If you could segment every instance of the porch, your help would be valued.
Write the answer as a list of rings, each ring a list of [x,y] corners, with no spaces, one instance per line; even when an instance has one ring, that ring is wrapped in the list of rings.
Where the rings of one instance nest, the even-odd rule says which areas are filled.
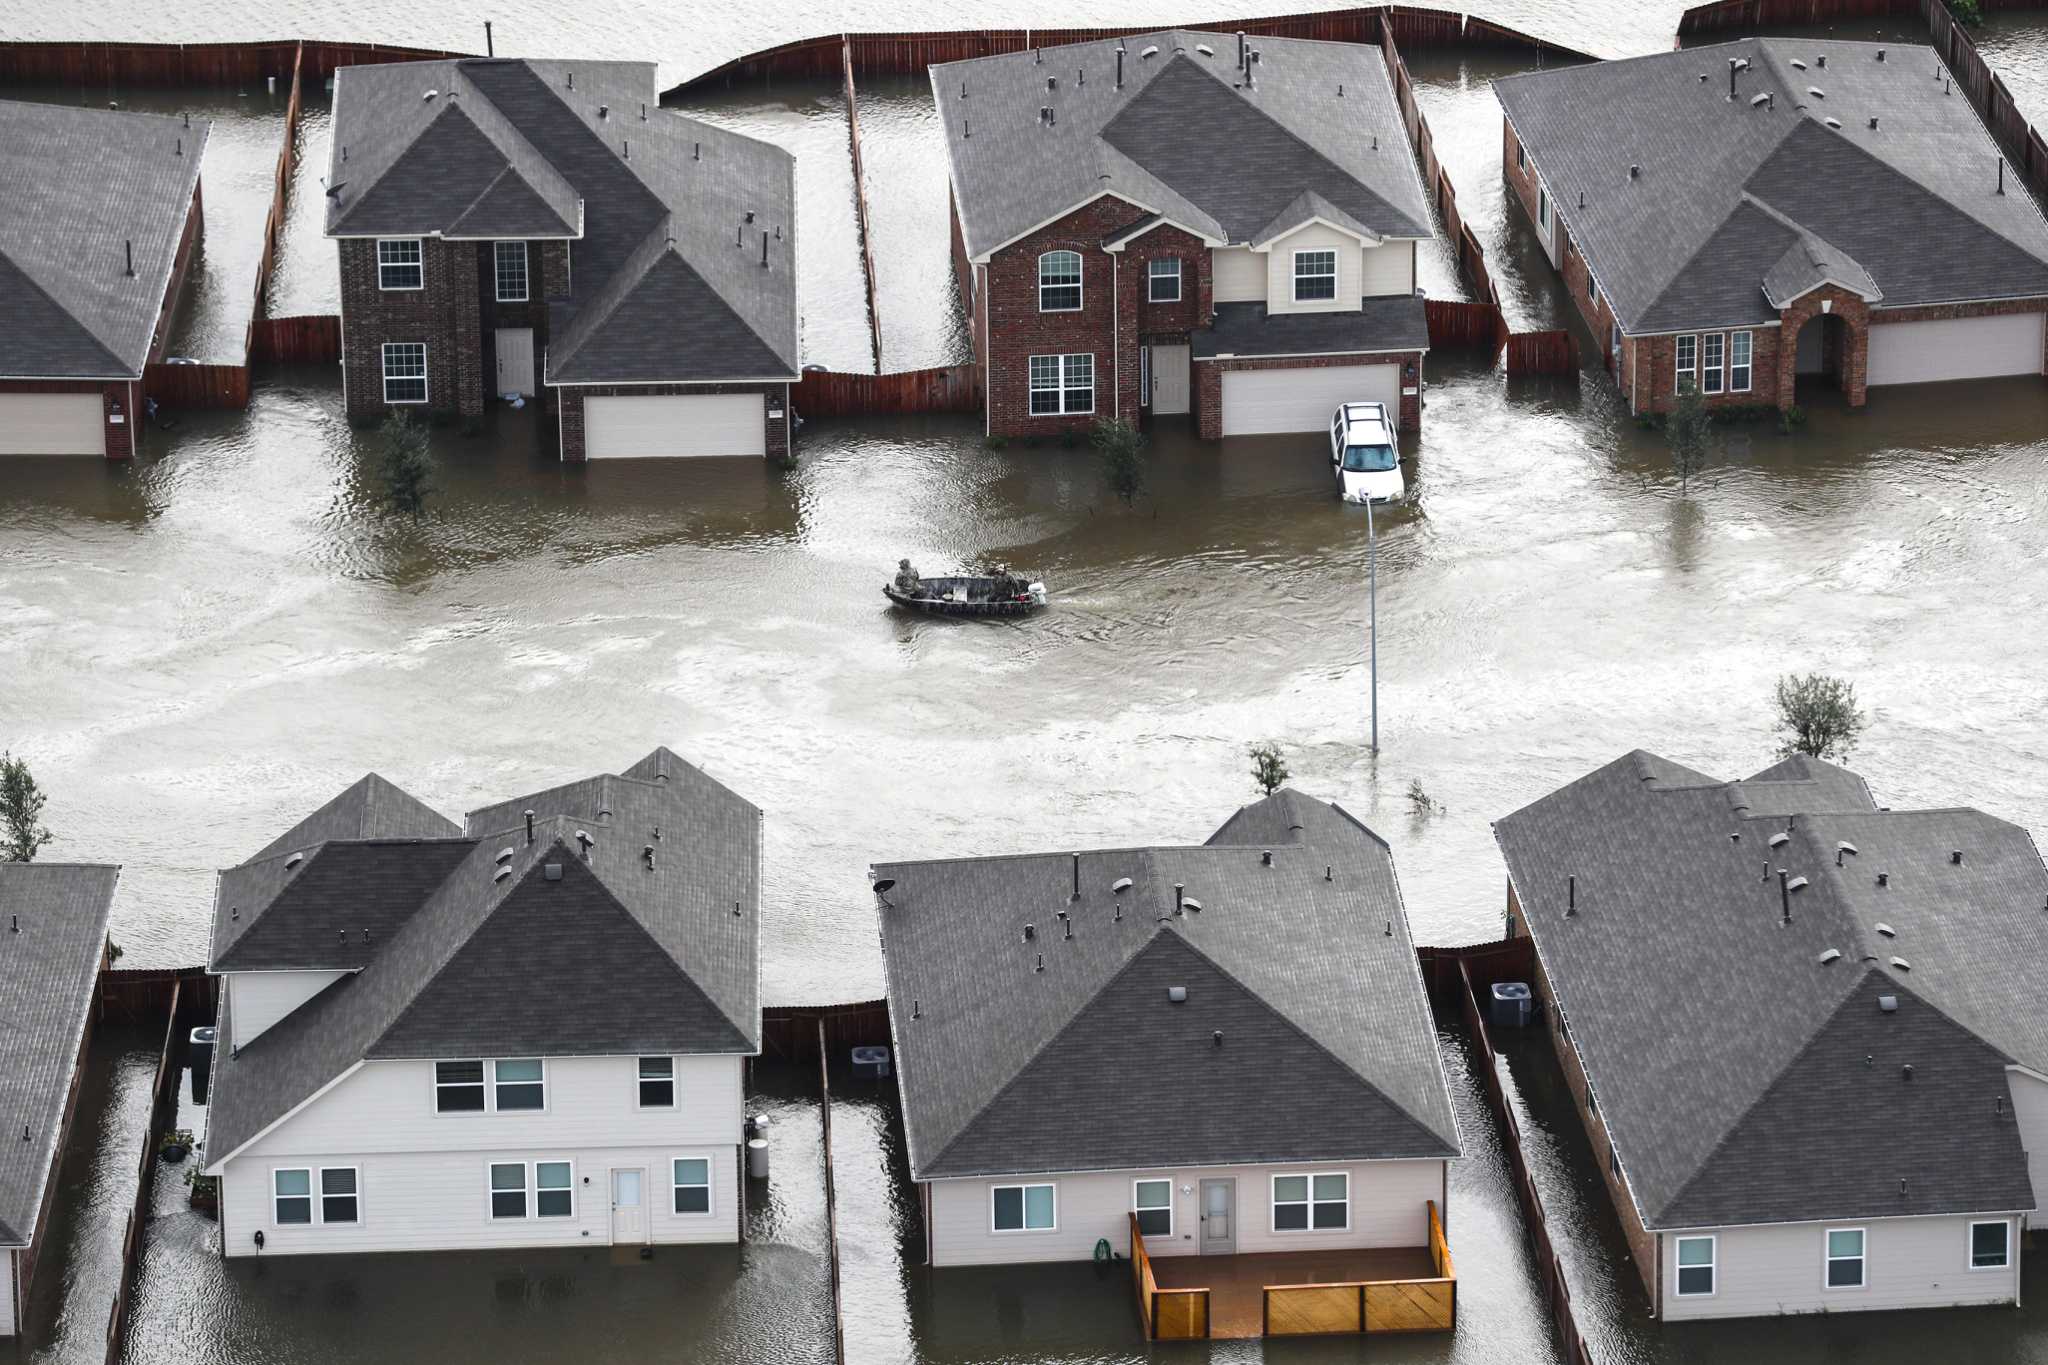
[[[1429,1245],[1403,1248],[1324,1248],[1276,1253],[1151,1258],[1133,1214],[1130,1221],[1134,1286],[1147,1335],[1154,1339],[1346,1334],[1373,1332],[1452,1330],[1456,1314],[1456,1275],[1434,1202],[1428,1204]]]

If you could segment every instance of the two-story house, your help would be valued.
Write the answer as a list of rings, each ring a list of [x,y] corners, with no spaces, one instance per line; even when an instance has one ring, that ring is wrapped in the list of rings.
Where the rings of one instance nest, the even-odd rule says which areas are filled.
[[[1533,939],[1546,1024],[1655,1315],[1670,1320],[2018,1303],[2026,1234],[2048,1177],[2048,1015],[2038,1008],[2040,965],[2048,951],[2048,871],[2028,830],[1977,810],[1881,808],[1855,772],[1798,756],[1731,783],[1638,750],[1571,782],[1494,825],[1507,870],[1511,933]]]
[[[631,767],[480,809],[458,826],[377,776],[367,776],[219,879],[209,969],[221,978],[220,1040],[205,1140],[206,1172],[221,1178],[222,1249],[230,1256],[493,1247],[736,1242],[740,1228],[743,1059],[759,1051],[758,940],[761,823],[756,808],[666,749],[658,749]]]
[[[340,247],[345,407],[352,420],[370,420],[398,407],[476,417],[490,398],[542,397],[563,459],[786,454],[790,438],[788,386],[799,377],[793,159],[781,149],[660,109],[653,63],[467,59],[348,67],[336,73],[326,232]]]
[[[1372,1280],[1417,1280],[1413,1293],[1449,1310],[1449,1259],[1441,1244],[1448,1162],[1459,1154],[1457,1130],[1391,855],[1384,841],[1341,809],[1286,789],[1237,812],[1202,845],[888,863],[874,868],[911,1176],[918,1183],[930,1264],[942,1266],[1088,1259],[1107,1246],[1142,1259],[1169,1301],[1201,1285],[1200,1335],[1259,1335],[1258,1285],[1333,1282]],[[1147,1303],[1148,1325],[1159,1331],[1170,1314]]]
[[[1419,419],[1427,323],[1416,285],[1415,244],[1432,236],[1430,211],[1381,52],[1362,45],[1174,30],[935,65],[930,74],[950,153],[954,263],[982,374],[989,435],[1051,435],[1109,417],[1131,422],[1190,412],[1201,437],[1323,431],[1341,401],[1383,400],[1411,432]]]

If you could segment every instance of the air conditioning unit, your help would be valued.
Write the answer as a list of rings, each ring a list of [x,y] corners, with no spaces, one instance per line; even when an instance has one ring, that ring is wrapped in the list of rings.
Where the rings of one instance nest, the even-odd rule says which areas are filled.
[[[851,1051],[852,1073],[858,1078],[879,1080],[891,1077],[891,1052],[887,1046],[855,1046]]]

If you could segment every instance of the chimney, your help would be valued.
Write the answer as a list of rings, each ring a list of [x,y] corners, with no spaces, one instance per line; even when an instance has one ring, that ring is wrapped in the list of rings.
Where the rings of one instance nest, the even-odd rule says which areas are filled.
[[[524,813],[526,832],[526,841],[529,846],[534,843],[535,835],[535,812],[531,809],[526,809]]]
[[[1781,868],[1777,870],[1781,896],[1781,924],[1788,927],[1792,922],[1792,914],[1788,880],[1789,874],[1787,869]]]

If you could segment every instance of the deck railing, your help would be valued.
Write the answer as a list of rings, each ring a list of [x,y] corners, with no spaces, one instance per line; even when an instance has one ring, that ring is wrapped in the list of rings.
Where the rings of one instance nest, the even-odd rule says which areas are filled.
[[[1156,1283],[1136,1213],[1128,1213],[1135,1294],[1147,1339],[1178,1339],[1205,1338],[1210,1335],[1210,1291],[1207,1287],[1161,1289]]]
[[[1456,1317],[1456,1278],[1435,1201],[1426,1201],[1431,1261],[1436,1274],[1429,1278],[1265,1286],[1263,1335],[1274,1336],[1349,1334],[1454,1330]]]

